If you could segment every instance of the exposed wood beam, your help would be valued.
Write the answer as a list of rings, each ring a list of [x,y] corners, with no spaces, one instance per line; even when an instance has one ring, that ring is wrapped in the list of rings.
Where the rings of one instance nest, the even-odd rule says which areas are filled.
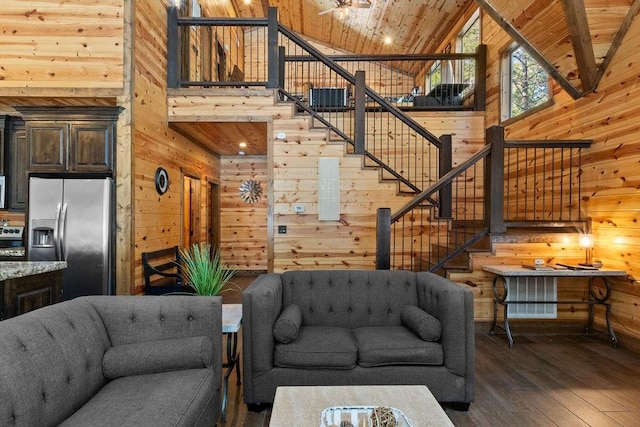
[[[571,84],[567,78],[558,71],[554,65],[550,62],[509,22],[486,0],[475,0],[478,4],[510,37],[526,50],[565,91],[574,99],[578,99],[583,95],[576,87]]]
[[[594,88],[595,92],[603,76],[621,44],[633,21],[640,9],[640,0],[634,0],[624,20],[611,45],[605,57],[598,70]]]
[[[592,92],[595,88],[597,73],[596,64],[585,6],[583,0],[562,0],[563,5],[577,65],[582,87],[583,94]]]

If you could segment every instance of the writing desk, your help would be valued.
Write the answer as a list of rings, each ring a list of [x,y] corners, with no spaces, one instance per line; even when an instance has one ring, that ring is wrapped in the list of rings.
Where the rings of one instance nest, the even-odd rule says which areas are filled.
[[[509,347],[513,347],[513,340],[509,323],[509,305],[553,304],[587,304],[589,309],[588,322],[584,330],[588,331],[592,328],[594,313],[593,306],[597,304],[605,306],[607,329],[614,347],[619,343],[612,327],[610,318],[611,312],[610,305],[608,301],[611,294],[611,286],[607,278],[627,275],[626,271],[602,268],[595,270],[563,269],[541,270],[535,270],[513,265],[484,265],[483,270],[496,275],[493,281],[493,291],[494,295],[493,306],[494,310],[492,327],[490,333],[494,334],[496,327],[500,327],[505,330],[509,343]],[[509,294],[509,288],[517,286],[521,283],[526,287],[530,286],[535,289],[541,286],[552,286],[555,292],[558,277],[583,277],[588,278],[588,290],[589,298],[585,300],[559,300],[554,296],[554,300],[540,299],[535,292],[528,292],[520,293],[514,300]],[[497,321],[498,304],[504,306],[504,325],[498,325]],[[595,282],[601,282],[606,290],[604,294],[596,291]],[[498,283],[502,283],[502,293],[498,288]],[[538,283],[541,278],[542,282]]]

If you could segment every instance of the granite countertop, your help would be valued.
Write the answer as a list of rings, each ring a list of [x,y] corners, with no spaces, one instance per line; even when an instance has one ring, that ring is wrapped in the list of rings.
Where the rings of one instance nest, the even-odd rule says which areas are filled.
[[[0,248],[0,257],[24,257],[25,255],[25,248],[23,247],[10,247],[8,248]]]
[[[0,263],[0,281],[33,275],[35,275],[63,269],[67,267],[67,261],[4,261]]]

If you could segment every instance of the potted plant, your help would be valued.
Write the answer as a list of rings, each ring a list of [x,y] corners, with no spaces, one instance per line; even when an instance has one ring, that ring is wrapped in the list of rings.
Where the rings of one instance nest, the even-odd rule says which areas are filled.
[[[220,251],[218,248],[212,251],[210,243],[195,243],[191,247],[180,251],[181,262],[182,266],[182,272],[186,285],[191,287],[197,295],[214,296],[233,289],[226,285],[234,285],[230,281],[237,269],[228,268],[222,260]]]

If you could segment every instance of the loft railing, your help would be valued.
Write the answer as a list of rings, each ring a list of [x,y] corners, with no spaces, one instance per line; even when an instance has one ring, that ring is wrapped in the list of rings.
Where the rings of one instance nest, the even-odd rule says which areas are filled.
[[[486,235],[504,233],[508,227],[570,227],[582,232],[588,225],[581,205],[580,185],[581,169],[581,151],[593,143],[589,140],[530,141],[504,141],[504,127],[494,126],[486,131],[487,146],[454,169],[444,174],[440,180],[417,196],[414,200],[392,215],[389,209],[378,210],[377,250],[376,261],[378,268],[383,268],[438,271],[444,267],[465,267],[455,263],[465,250],[477,243]],[[435,204],[428,200],[435,199]]]
[[[327,88],[339,83],[326,70],[326,66],[314,56],[296,48],[291,49],[290,40],[277,33],[292,33],[277,23],[277,9],[270,8],[268,18],[178,18],[178,8],[170,7],[168,13],[169,36],[168,53],[168,84],[170,88],[197,87],[262,86],[272,88],[281,87],[304,101],[308,101],[312,89]],[[476,53],[413,55],[322,55],[354,76],[357,71],[364,71],[367,77],[365,84],[391,104],[401,109],[413,110],[466,109],[484,110],[485,90],[486,47],[482,45]],[[277,58],[277,46],[287,45],[283,56]],[[346,107],[352,106],[353,98],[348,98]],[[305,45],[312,45],[304,40]]]
[[[463,108],[462,89],[474,86],[473,103],[484,106],[484,80],[474,78],[485,74],[483,67],[485,54],[469,55],[442,55],[398,57],[394,61],[389,57],[372,58],[359,62],[343,57],[338,58],[344,66],[329,58],[309,43],[277,22],[277,10],[270,7],[268,19],[178,18],[176,8],[169,8],[168,87],[194,87],[263,86],[280,90],[282,99],[292,100],[298,104],[300,112],[311,114],[331,130],[335,136],[351,143],[354,152],[365,155],[371,165],[382,166],[386,177],[396,179],[402,184],[400,190],[417,193],[438,178],[440,140],[399,109],[413,96],[412,104],[430,103]],[[418,87],[439,60],[441,64],[438,83],[428,94],[408,89]],[[442,68],[446,64],[451,73],[457,60],[461,72],[467,74],[469,83],[445,83]],[[369,84],[396,89],[381,94],[370,88]],[[369,72],[358,70],[354,76],[348,69],[366,68]]]

